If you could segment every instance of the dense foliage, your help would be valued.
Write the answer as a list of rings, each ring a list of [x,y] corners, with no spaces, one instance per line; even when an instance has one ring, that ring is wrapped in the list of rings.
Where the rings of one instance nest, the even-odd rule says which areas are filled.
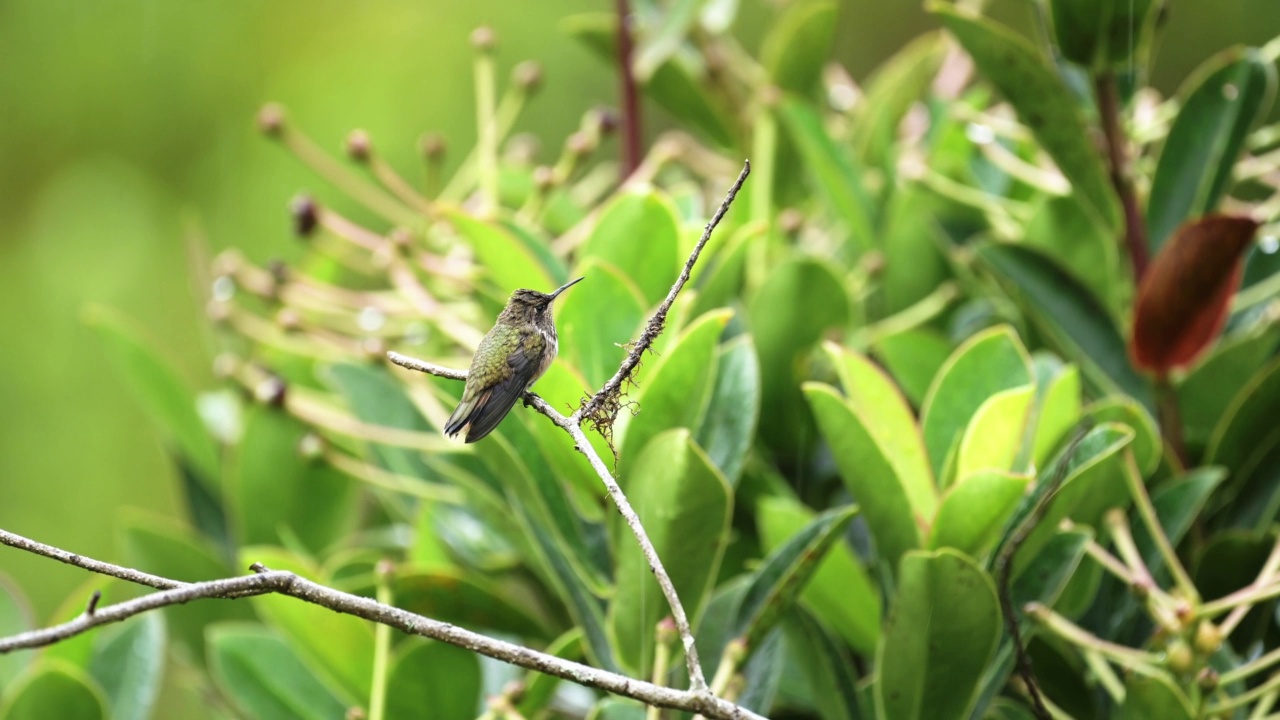
[[[733,3],[681,1],[646,18],[633,66],[646,97],[678,121],[619,188],[617,163],[598,152],[620,121],[612,112],[590,112],[552,166],[537,166],[515,126],[537,73],[523,66],[498,98],[490,38],[477,37],[478,145],[447,183],[439,175],[439,146],[428,147],[425,190],[401,179],[362,132],[349,138],[347,166],[326,157],[279,107],[259,115],[262,130],[350,196],[294,200],[295,225],[311,250],[297,267],[258,267],[233,252],[207,261],[211,317],[227,331],[217,366],[228,387],[197,392],[185,386],[145,334],[109,312],[92,317],[109,355],[170,439],[190,513],[182,519],[121,515],[133,565],[179,579],[223,578],[257,562],[630,675],[684,685],[663,597],[591,469],[558,427],[518,406],[493,435],[472,447],[448,442],[439,433],[462,385],[387,366],[389,348],[461,368],[512,288],[551,289],[580,274],[587,279],[557,302],[561,356],[534,389],[556,408],[570,408],[609,377],[676,275],[744,155],[754,173],[696,269],[610,438],[591,436],[633,502],[695,623],[704,667],[721,692],[772,718],[1032,718],[999,598],[1005,579],[1046,702],[1058,718],[1262,718],[1280,695],[1266,673],[1280,651],[1273,620],[1280,556],[1273,524],[1280,509],[1280,408],[1277,126],[1255,127],[1271,106],[1280,45],[1234,50],[1214,59],[1169,100],[1143,85],[1161,3],[1047,2],[1049,37],[1033,42],[959,6],[934,7],[946,31],[922,36],[889,60],[862,89],[828,61],[836,3],[804,0],[786,5],[757,53],[731,35]],[[385,692],[387,717],[475,718],[494,694],[525,717],[634,718],[645,710],[412,637],[381,645],[371,625],[282,597],[179,607],[32,654],[0,658],[1,717],[147,718],[169,652],[208,690],[211,716],[335,718]],[[615,17],[572,17],[565,32],[612,59]],[[16,591],[0,592],[0,633],[29,624]],[[95,578],[58,615],[79,614],[90,588],[120,599],[133,590]]]

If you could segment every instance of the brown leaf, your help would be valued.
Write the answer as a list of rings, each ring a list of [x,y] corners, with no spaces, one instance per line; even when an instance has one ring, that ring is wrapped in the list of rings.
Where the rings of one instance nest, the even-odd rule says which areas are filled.
[[[1242,216],[1208,215],[1182,225],[1160,251],[1142,278],[1138,289],[1130,353],[1136,367],[1162,375],[1174,368],[1187,366],[1216,339],[1226,320],[1231,298],[1240,282],[1244,253],[1251,243],[1259,223]]]

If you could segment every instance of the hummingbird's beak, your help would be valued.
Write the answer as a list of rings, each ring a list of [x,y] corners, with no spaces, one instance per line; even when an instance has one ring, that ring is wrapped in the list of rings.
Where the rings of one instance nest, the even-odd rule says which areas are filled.
[[[563,285],[550,294],[550,299],[553,300],[559,296],[563,292],[572,286],[584,279],[584,277],[579,277]]]

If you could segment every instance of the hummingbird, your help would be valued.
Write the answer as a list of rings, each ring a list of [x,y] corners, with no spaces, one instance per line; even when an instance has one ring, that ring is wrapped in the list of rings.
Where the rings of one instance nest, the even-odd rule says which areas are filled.
[[[461,401],[444,426],[444,433],[451,438],[466,428],[465,443],[474,443],[489,434],[511,410],[515,403],[546,371],[557,354],[558,346],[557,334],[551,313],[551,303],[563,292],[584,278],[578,277],[548,294],[526,289],[515,289],[493,326],[479,344],[470,367]]]

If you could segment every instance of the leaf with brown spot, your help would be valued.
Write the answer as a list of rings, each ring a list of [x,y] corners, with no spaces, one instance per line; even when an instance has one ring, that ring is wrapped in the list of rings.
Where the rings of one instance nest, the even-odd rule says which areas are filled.
[[[1158,254],[1143,278],[1138,289],[1130,354],[1137,367],[1162,375],[1174,368],[1188,366],[1216,338],[1225,323],[1231,298],[1240,283],[1244,254],[1253,238],[1259,223],[1245,216],[1208,215],[1182,225]]]

